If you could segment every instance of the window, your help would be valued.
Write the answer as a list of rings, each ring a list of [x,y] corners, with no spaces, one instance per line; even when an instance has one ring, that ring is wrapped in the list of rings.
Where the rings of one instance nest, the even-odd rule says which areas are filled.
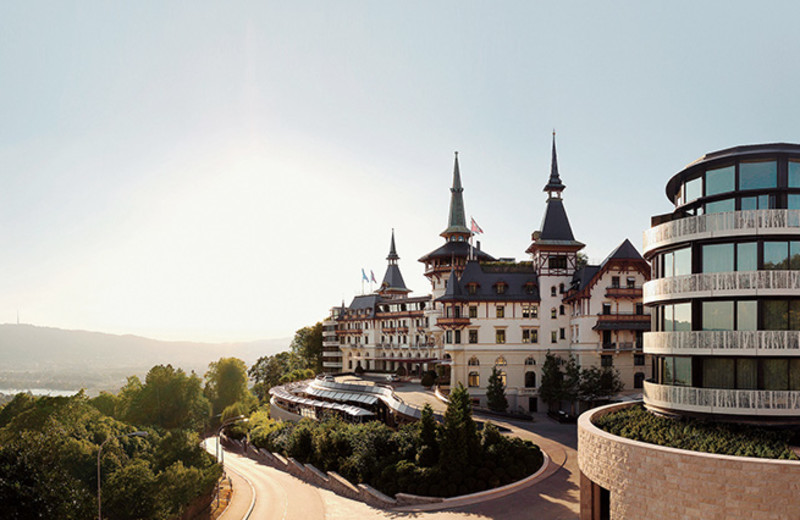
[[[618,276],[613,276],[611,280],[611,287],[614,288],[619,288],[620,286],[620,277]]]
[[[643,303],[636,303],[635,306],[635,314],[638,315],[642,315],[644,314],[643,309],[644,311]]]
[[[496,332],[496,343],[499,344],[504,344],[506,340],[505,331],[504,329],[497,329]]]
[[[524,364],[526,366],[535,366],[536,364],[536,362],[532,355],[526,358]]]
[[[507,375],[505,371],[500,371],[499,374],[502,386],[505,388],[507,385]]]
[[[461,332],[460,330],[456,330],[455,333],[455,344],[461,344]]]
[[[555,286],[554,286],[552,287],[551,288],[551,296],[555,297],[557,292],[557,290]]]
[[[527,282],[524,287],[526,293],[530,295],[534,294],[536,289],[536,285],[532,282]]]
[[[536,388],[536,376],[535,372],[531,371],[527,371],[526,373],[525,371],[525,388]]]
[[[498,366],[507,366],[507,362],[503,356],[499,356],[495,361],[495,365]]]
[[[634,354],[634,366],[644,366],[645,364],[645,356],[642,354]]]
[[[566,256],[550,256],[548,259],[548,267],[551,269],[567,269],[567,260]]]
[[[562,283],[560,284],[559,285],[559,293],[562,294],[565,292],[565,287],[563,283]]]
[[[454,331],[450,330],[447,330],[445,334],[445,340],[447,344],[452,344],[452,338],[453,340],[452,333]]]
[[[788,269],[788,259],[789,253],[788,246],[788,242],[765,242],[763,249],[763,268],[766,270],[784,270]]]
[[[538,307],[537,305],[533,305],[531,309],[531,318],[538,318]]]
[[[468,333],[470,335],[469,336],[468,340],[470,344],[477,344],[478,342],[478,330],[476,329],[470,329]]]
[[[612,367],[613,365],[613,357],[610,355],[601,355],[601,366],[604,367]]]
[[[627,277],[626,282],[626,284],[627,288],[632,289],[636,288],[635,287],[635,277]]]
[[[735,187],[735,165],[730,165],[722,168],[710,169],[706,171],[705,195],[708,196],[716,194],[734,191]]]
[[[475,295],[477,291],[477,284],[473,283],[469,283],[467,286],[469,296],[470,295]]]
[[[740,198],[740,210],[749,210],[768,209],[774,205],[774,200],[767,194]]]
[[[556,319],[557,317],[557,311],[555,307],[554,306],[551,310],[551,319]]]
[[[800,187],[800,161],[788,160],[788,187]]]
[[[706,245],[702,246],[702,273],[729,272],[734,271],[734,248],[733,244],[715,244],[713,245]]]
[[[612,334],[610,330],[605,330],[603,331],[602,332],[602,340],[603,348],[612,348],[615,346],[612,340]]]
[[[741,161],[739,165],[739,190],[758,189],[773,188],[777,187],[777,165],[776,161]]]
[[[522,343],[530,344],[531,343],[538,343],[538,329],[522,329]]]
[[[610,315],[611,313],[611,304],[609,303],[603,303],[602,306],[602,314],[605,315]]]
[[[565,328],[560,328],[559,331],[559,336],[561,340],[565,339]]]
[[[757,242],[749,242],[747,243],[742,243],[736,244],[736,271],[753,271],[757,270]]]
[[[469,306],[469,318],[477,318],[477,306]]]
[[[557,331],[553,330],[555,331],[551,331],[551,343],[557,343]]]
[[[698,177],[685,183],[684,192],[685,198],[684,202],[688,203],[702,196],[702,177]]]
[[[496,308],[496,317],[499,318],[504,318],[504,306],[500,305],[497,305]]]
[[[506,291],[506,284],[502,282],[501,282],[496,285],[496,290],[497,294],[504,294]]]
[[[705,204],[705,210],[706,214],[720,213],[725,212],[730,212],[735,210],[735,199],[731,198],[725,199],[719,201],[711,202]]]
[[[538,308],[536,305],[522,304],[522,318],[536,318],[538,314]]]
[[[469,373],[468,378],[468,387],[479,387],[480,385],[480,377],[478,372],[473,371]]]
[[[703,331],[713,331],[734,330],[734,315],[733,311],[734,307],[734,302],[730,301],[703,301],[702,306]]]
[[[477,357],[474,356],[470,358],[468,362],[468,366],[478,366],[481,364],[480,363]]]
[[[559,308],[559,313],[560,315],[564,315],[565,313],[565,307],[564,305],[560,305]]]

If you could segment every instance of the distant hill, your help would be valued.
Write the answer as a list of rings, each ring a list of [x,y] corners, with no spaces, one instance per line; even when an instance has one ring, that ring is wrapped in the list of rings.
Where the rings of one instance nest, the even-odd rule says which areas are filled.
[[[0,388],[31,388],[76,389],[82,387],[92,389],[117,389],[129,374],[143,375],[155,364],[169,364],[182,368],[187,372],[194,371],[202,377],[209,363],[223,357],[238,357],[250,366],[261,356],[270,355],[288,349],[291,338],[272,339],[238,343],[208,343],[177,341],[163,341],[131,335],[117,335],[95,332],[42,327],[24,324],[0,324]]]

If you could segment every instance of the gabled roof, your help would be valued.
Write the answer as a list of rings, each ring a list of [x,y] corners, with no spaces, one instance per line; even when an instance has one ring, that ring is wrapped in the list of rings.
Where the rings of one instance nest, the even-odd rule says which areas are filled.
[[[370,294],[366,295],[356,295],[347,310],[354,311],[366,309],[370,309],[374,310],[376,305],[380,299],[379,295],[375,294]]]
[[[602,263],[601,266],[612,260],[640,260],[644,261],[644,259],[638,251],[627,238],[615,249],[614,249]]]
[[[449,258],[453,257],[462,258],[468,258],[470,255],[470,248],[472,248],[472,256],[481,261],[494,261],[495,259],[490,255],[477,248],[470,246],[468,242],[447,241],[444,245],[420,258],[419,262],[425,262],[431,259],[438,258]]]
[[[592,265],[585,265],[574,273],[571,282],[570,289],[578,291],[588,286],[591,281],[600,270],[600,266]]]
[[[436,301],[528,301],[535,302],[540,300],[538,278],[531,264],[513,264],[514,269],[500,269],[490,265],[483,265],[474,260],[468,262],[459,280],[452,272],[448,281],[446,293]],[[498,284],[505,284],[505,291],[501,294],[496,293]],[[469,288],[470,284],[475,286],[475,293],[470,295]]]

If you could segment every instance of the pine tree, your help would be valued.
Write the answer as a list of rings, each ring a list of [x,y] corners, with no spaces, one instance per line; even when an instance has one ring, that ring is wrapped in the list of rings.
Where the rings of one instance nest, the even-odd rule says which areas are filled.
[[[475,424],[473,420],[470,399],[467,389],[460,382],[449,394],[449,403],[445,414],[443,432],[443,442],[441,452],[443,465],[449,470],[465,468],[479,453],[480,441]]]
[[[563,383],[564,375],[560,367],[561,363],[561,359],[548,351],[542,369],[542,377],[541,384],[539,388],[539,395],[548,405],[551,410],[556,409],[563,396]]]
[[[488,384],[486,394],[488,407],[491,411],[504,412],[508,409],[508,402],[505,393],[504,385],[499,372],[495,366],[488,380]]]

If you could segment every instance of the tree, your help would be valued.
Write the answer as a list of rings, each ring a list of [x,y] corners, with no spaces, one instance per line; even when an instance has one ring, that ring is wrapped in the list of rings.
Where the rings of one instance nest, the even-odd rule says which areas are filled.
[[[257,361],[248,371],[248,375],[254,383],[253,391],[262,403],[269,400],[269,389],[280,384],[282,377],[296,370],[300,370],[303,363],[301,359],[293,352],[286,351],[270,356],[262,356]]]
[[[448,406],[444,418],[442,452],[442,463],[449,471],[462,469],[468,465],[479,452],[480,442],[475,424],[472,418],[472,411],[469,393],[463,384],[459,383],[450,393]]]
[[[205,389],[205,394],[212,404],[214,415],[220,414],[224,409],[238,401],[242,401],[250,407],[255,407],[255,399],[248,388],[247,368],[244,362],[237,358],[221,358],[217,361],[209,363],[209,369],[205,375],[206,382]]]
[[[144,384],[136,387],[135,383],[127,386],[125,399],[127,407],[124,414],[124,419],[135,424],[159,426],[166,429],[184,428],[196,431],[202,430],[208,423],[211,410],[209,401],[204,395],[199,377],[194,374],[188,375],[181,369],[175,369],[170,365],[156,365],[148,372]]]
[[[492,367],[492,372],[488,380],[487,390],[486,391],[487,403],[490,410],[498,412],[505,412],[508,408],[508,404],[502,379],[500,373],[496,367]]]
[[[290,346],[292,352],[302,360],[303,364],[302,368],[310,368],[316,373],[322,372],[322,323],[319,322],[312,326],[300,329],[296,332]]]
[[[611,367],[601,367],[593,366],[581,371],[580,399],[588,402],[592,404],[597,401],[608,399],[623,390],[624,385],[620,379],[618,371]]]
[[[545,361],[542,367],[542,373],[541,384],[539,390],[539,395],[548,405],[551,411],[557,409],[563,394],[562,390],[564,375],[561,369],[561,359],[548,350],[546,354]]]
[[[439,426],[434,417],[430,404],[426,403],[422,410],[420,420],[418,424],[419,429],[418,432],[419,451],[416,458],[419,465],[425,467],[429,467],[433,466],[438,462],[440,451],[438,437]]]
[[[562,394],[561,399],[570,403],[570,413],[575,416],[575,403],[579,398],[580,394],[581,374],[580,368],[574,355],[570,354],[564,366],[564,374],[562,388]]]

